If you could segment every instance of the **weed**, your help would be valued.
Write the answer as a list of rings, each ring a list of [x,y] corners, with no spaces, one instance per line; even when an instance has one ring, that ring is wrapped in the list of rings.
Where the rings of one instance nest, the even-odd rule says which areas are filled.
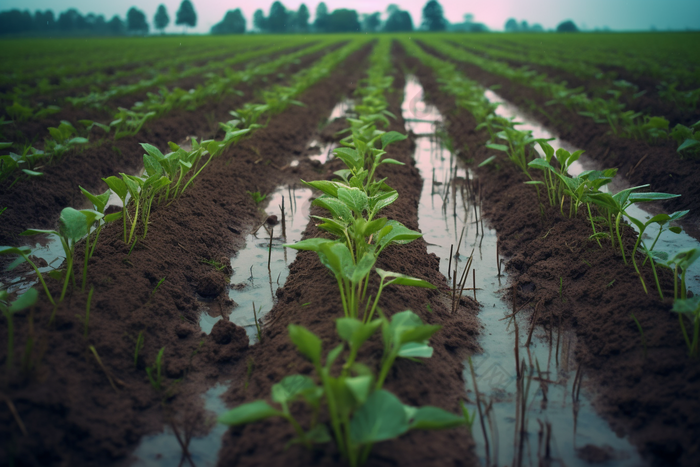
[[[227,268],[228,265],[224,263],[214,260],[208,260],[204,258],[200,260],[201,263],[206,264],[211,266],[218,271],[222,271]]]
[[[154,366],[152,367],[146,367],[146,371],[151,385],[157,391],[161,391],[163,388],[163,375],[162,373],[163,357],[165,346],[160,349],[157,355]]]
[[[265,200],[267,196],[266,194],[262,194],[258,191],[254,192],[247,191],[247,194],[249,194],[255,203],[258,204]]]
[[[635,313],[631,313],[631,316],[635,323],[640,333],[641,337],[641,339],[644,351],[644,358],[646,358],[647,354],[647,344],[642,326],[634,314]]]
[[[166,278],[167,277],[163,277],[157,284],[154,289],[151,293],[151,297],[153,297],[161,285],[165,282]]]
[[[136,342],[134,354],[134,368],[137,368],[138,364],[138,359],[140,351],[143,349],[144,343],[144,330],[140,331],[137,337]]]

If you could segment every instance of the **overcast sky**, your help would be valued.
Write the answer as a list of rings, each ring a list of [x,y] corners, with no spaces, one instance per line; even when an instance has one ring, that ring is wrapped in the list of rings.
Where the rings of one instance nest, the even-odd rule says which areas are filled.
[[[473,14],[476,21],[485,23],[491,30],[502,30],[507,19],[512,17],[520,21],[525,20],[531,23],[539,23],[546,29],[555,28],[561,21],[570,19],[585,29],[602,28],[606,26],[614,30],[645,30],[653,26],[660,30],[675,29],[700,28],[700,0],[491,0],[475,2],[467,0],[442,0],[441,4],[449,22],[461,22],[465,13]],[[1,10],[16,8],[34,10],[53,9],[55,14],[72,7],[78,9],[82,14],[93,13],[105,15],[108,19],[116,14],[124,18],[129,7],[136,6],[143,10],[151,23],[158,5],[162,3],[167,7],[171,22],[168,31],[177,32],[180,28],[174,26],[174,19],[181,0],[113,0],[109,2],[96,2],[92,0],[1,0],[0,5]],[[268,14],[272,0],[261,1],[221,0],[191,0],[198,15],[196,32],[208,32],[211,27],[222,19],[227,10],[241,8],[248,23],[248,28],[252,28],[252,14],[259,7]],[[420,25],[422,8],[428,0],[325,0],[329,10],[340,8],[352,8],[361,13],[384,11],[389,4],[394,3],[411,13],[415,28]],[[281,2],[289,9],[297,10],[301,3],[306,4],[313,16],[320,0],[288,0]]]

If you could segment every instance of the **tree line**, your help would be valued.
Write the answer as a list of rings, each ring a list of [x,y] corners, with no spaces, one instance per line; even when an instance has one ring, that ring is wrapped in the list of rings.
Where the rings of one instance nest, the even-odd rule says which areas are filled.
[[[450,23],[444,17],[442,6],[437,0],[428,0],[423,9],[421,24],[415,25],[410,14],[395,4],[390,4],[385,12],[386,19],[382,21],[382,12],[360,14],[354,9],[341,8],[330,11],[324,2],[319,3],[315,11],[314,22],[310,22],[310,13],[306,5],[302,3],[297,11],[288,9],[279,1],[273,2],[267,14],[261,9],[255,10],[250,30],[241,9],[228,10],[222,20],[211,28],[211,34],[242,34],[248,32],[271,33],[314,33],[385,32],[442,31],[484,32],[489,30],[484,24],[475,22],[472,14],[465,14],[462,23]],[[151,27],[144,12],[133,6],[128,11],[124,20],[116,14],[108,22],[103,15],[88,14],[84,16],[74,8],[61,13],[57,18],[51,10],[31,12],[16,9],[0,12],[0,34],[49,35],[148,35]],[[197,26],[197,14],[191,0],[183,0],[176,14],[174,24],[184,28]],[[519,22],[511,18],[505,24],[506,32],[538,32],[544,29],[538,24],[529,25],[526,21]],[[163,33],[170,23],[170,17],[165,5],[161,4],[157,9],[152,22],[154,29]],[[562,33],[578,30],[573,22],[567,20],[556,29]]]

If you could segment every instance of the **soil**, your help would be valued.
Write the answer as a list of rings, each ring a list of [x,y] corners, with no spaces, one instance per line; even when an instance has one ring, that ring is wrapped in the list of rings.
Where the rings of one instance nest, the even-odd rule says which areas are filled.
[[[458,67],[468,77],[487,87],[499,85],[498,94],[505,99],[529,111],[533,118],[555,131],[561,139],[585,150],[587,156],[605,166],[618,168],[618,174],[625,178],[632,186],[649,183],[651,191],[681,194],[683,196],[661,203],[662,208],[668,213],[688,209],[692,210],[682,223],[685,230],[695,238],[700,238],[700,210],[696,209],[700,195],[700,159],[687,158],[683,159],[677,154],[675,141],[667,141],[654,144],[618,137],[612,134],[608,125],[596,124],[590,119],[579,115],[559,105],[546,106],[547,99],[532,88],[512,82],[505,78],[491,74],[474,65],[459,62],[455,62]],[[424,46],[426,50],[443,59],[449,59],[430,47]]]
[[[609,98],[607,91],[611,89],[620,89],[612,85],[614,81],[621,79],[630,82],[638,87],[638,91],[622,93],[621,101],[625,104],[627,109],[653,116],[662,116],[669,120],[671,129],[677,124],[689,126],[700,120],[700,107],[693,110],[683,110],[672,102],[663,99],[659,96],[658,89],[659,82],[652,78],[645,76],[639,76],[621,67],[613,66],[598,65],[597,67],[605,72],[610,72],[616,75],[614,79],[581,78],[574,74],[561,69],[522,61],[507,60],[502,58],[496,59],[517,68],[525,66],[530,69],[546,74],[552,82],[566,81],[570,88],[583,87],[587,93],[596,97]],[[488,53],[471,49],[463,44],[452,42],[455,46],[463,48],[476,55],[488,58]],[[633,93],[645,91],[644,95],[634,98]],[[696,83],[695,88],[700,87],[700,83]]]
[[[198,286],[210,278],[213,269],[200,260],[228,258],[244,245],[246,230],[259,222],[261,214],[246,191],[269,192],[279,184],[318,176],[308,163],[302,162],[295,172],[269,169],[283,166],[295,155],[301,153],[335,104],[354,89],[369,51],[368,47],[350,57],[333,74],[299,97],[308,107],[293,107],[271,120],[267,128],[260,130],[212,162],[182,197],[168,207],[160,206],[152,213],[148,237],[138,242],[131,253],[121,239],[121,229],[109,225],[101,234],[99,247],[90,262],[89,278],[94,290],[87,338],[83,338],[83,325],[75,315],[85,315],[86,295],[75,290],[58,308],[53,324],[49,325],[51,310],[42,299],[34,310],[15,315],[17,370],[8,377],[5,372],[6,346],[0,350],[2,394],[10,400],[30,436],[24,436],[5,401],[0,410],[0,464],[7,465],[13,458],[16,465],[87,465],[124,463],[142,436],[173,424],[179,431],[194,429],[195,433],[208,430],[200,395],[219,378],[228,378],[233,364],[246,355],[247,337],[244,330],[223,320],[208,337],[198,329],[199,305],[194,296]],[[158,392],[150,386],[144,367],[153,366],[159,349],[164,346],[164,389]],[[23,370],[19,364],[29,335],[36,342]],[[135,341],[142,330],[145,344],[134,367]],[[209,306],[231,307],[226,294],[222,294]],[[204,109],[190,114],[188,120],[207,120]],[[105,369],[100,366],[87,345],[93,345]],[[0,325],[0,335],[8,335],[5,319]],[[49,281],[55,297],[60,291],[56,282]],[[155,287],[164,276],[165,280],[154,294]],[[43,214],[47,222],[51,222],[51,214]],[[177,133],[179,139],[188,133]]]
[[[498,164],[480,168],[474,167],[482,183],[486,217],[498,232],[500,250],[508,259],[506,266],[516,293],[509,296],[519,305],[530,303],[529,309],[539,308],[536,319],[546,332],[557,327],[561,316],[564,329],[572,329],[578,337],[577,358],[584,376],[584,385],[591,394],[595,406],[618,434],[628,436],[652,465],[697,465],[700,459],[696,434],[700,426],[700,402],[697,397],[700,386],[700,369],[695,360],[689,358],[676,316],[670,312],[673,293],[672,277],[662,272],[660,279],[666,300],[659,300],[649,267],[642,269],[650,294],[645,295],[631,265],[624,265],[618,252],[612,250],[609,242],[602,242],[602,248],[588,238],[590,227],[584,218],[566,218],[555,208],[549,208],[541,217],[532,188],[523,184],[523,177],[507,159],[499,154]],[[453,98],[442,93],[432,73],[412,59],[407,59],[408,66],[415,71],[431,103],[446,117],[447,130],[456,147],[471,148],[463,156],[474,161],[474,166],[493,153],[483,148],[489,134],[474,131],[476,120],[464,110],[456,108]],[[470,77],[495,84],[496,79],[472,67],[467,69]],[[583,458],[598,458],[604,447],[584,447],[579,454]],[[507,99],[526,89],[509,84],[501,89]],[[626,228],[624,240],[628,253],[632,248],[634,240],[632,229]],[[642,343],[631,313],[635,315],[644,330],[646,350]],[[697,195],[688,195],[689,200],[697,200]]]
[[[248,357],[254,362],[254,371],[246,378],[247,362],[240,361],[233,373],[238,375],[225,397],[229,404],[236,405],[262,398],[269,401],[271,386],[288,374],[313,372],[311,364],[296,352],[288,337],[287,327],[290,322],[304,326],[322,338],[326,352],[340,343],[332,317],[342,316],[342,307],[337,291],[337,283],[313,252],[300,252],[292,266],[285,287],[278,291],[279,302],[269,315],[262,338],[262,344],[251,347]],[[428,363],[423,364],[404,360],[397,361],[384,386],[409,405],[434,405],[458,413],[460,400],[466,398],[464,381],[462,375],[464,358],[479,349],[476,340],[479,327],[475,317],[476,305],[469,298],[455,314],[449,312],[450,300],[445,294],[429,290],[404,287],[386,289],[379,304],[388,316],[407,309],[414,311],[426,322],[444,326],[430,341],[436,352]],[[335,448],[329,445],[310,452],[298,446],[284,447],[295,435],[288,423],[276,419],[243,427],[230,429],[225,436],[219,465],[257,466],[264,465],[306,466],[311,465],[338,465],[341,461]],[[406,466],[434,465],[438,458],[441,465],[479,465],[473,450],[474,444],[466,429],[416,432],[376,445],[367,466],[401,465]],[[388,181],[399,193],[399,200],[383,212],[388,218],[398,220],[413,229],[417,229],[417,203],[423,183],[412,159],[413,148],[408,140],[391,146],[389,156],[406,163],[404,167],[386,166],[377,177],[388,177]],[[427,254],[426,243],[421,239],[404,246],[387,248],[379,259],[377,266],[428,280],[442,289],[447,288],[446,278],[439,273],[439,260],[436,256]],[[377,334],[363,348],[358,360],[376,369],[380,361],[383,347]],[[399,116],[403,76],[396,76],[389,110]],[[343,165],[336,161],[328,162],[325,174],[328,178]],[[315,226],[309,224],[304,237],[322,236]],[[404,131],[403,120],[398,118],[390,129]],[[301,407],[295,407],[294,414],[302,420],[307,419]],[[376,290],[379,282],[372,281],[369,294]],[[433,312],[426,310],[428,302]]]
[[[114,141],[110,139],[84,150],[65,155],[63,159],[42,169],[44,176],[20,181],[11,188],[6,184],[0,188],[0,205],[9,207],[2,215],[3,228],[0,232],[0,245],[16,245],[24,240],[17,235],[28,228],[50,229],[54,227],[61,209],[67,206],[81,206],[85,204],[77,182],[90,192],[101,193],[108,189],[102,178],[121,173],[134,173],[142,167],[143,150],[139,144],[146,141],[158,147],[166,148],[169,141],[181,143],[189,136],[196,136],[203,139],[214,137],[221,131],[217,122],[230,120],[229,111],[237,108],[254,97],[254,91],[262,84],[259,80],[249,83],[241,83],[236,88],[242,95],[230,94],[214,102],[206,103],[194,112],[183,109],[177,109],[155,120],[146,123],[139,134]],[[285,83],[290,74],[297,72],[319,58],[321,52],[301,58],[299,63],[291,65],[284,77],[276,75],[270,76],[265,86]],[[77,110],[70,121],[85,117],[84,110]],[[102,133],[100,129],[95,129],[94,133]],[[41,126],[41,132],[47,127]]]

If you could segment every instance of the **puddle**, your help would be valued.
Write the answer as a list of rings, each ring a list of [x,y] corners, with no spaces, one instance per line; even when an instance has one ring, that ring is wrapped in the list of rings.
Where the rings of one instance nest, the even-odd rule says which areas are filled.
[[[491,90],[485,90],[485,96],[492,102],[500,103],[495,113],[501,116],[514,119],[523,124],[517,126],[518,130],[530,130],[535,138],[556,138],[548,143],[555,149],[563,148],[570,152],[580,149],[559,138],[533,118]],[[672,257],[676,252],[692,248],[700,248],[700,242],[689,235],[684,231],[677,235],[665,229],[653,250],[667,252]],[[602,170],[606,168],[589,158],[584,153],[579,160],[572,164],[570,174],[575,176],[586,170]],[[688,289],[700,294],[700,260],[689,268],[686,279]],[[662,211],[651,212],[641,207],[649,205],[632,205],[627,211],[631,216],[645,221]],[[607,191],[610,187],[615,192],[631,186],[619,173],[610,185],[602,187],[602,191]],[[644,242],[650,247],[659,232],[659,224],[653,224],[646,229],[643,238]],[[545,156],[538,144],[536,148],[541,156]],[[628,222],[638,233],[639,229],[632,223]],[[655,293],[653,286],[649,293]]]
[[[346,97],[334,107],[328,119],[328,123],[338,118],[341,118],[347,115],[354,107],[354,99]]]
[[[317,152],[317,154],[311,154],[307,157],[311,160],[321,162],[319,163],[324,164],[333,157],[332,151],[339,146],[334,142],[323,143],[316,140],[313,140],[309,147],[313,152]]]
[[[476,284],[476,296],[482,308],[479,315],[483,330],[480,342],[484,353],[471,356],[484,411],[489,407],[484,419],[487,435],[485,439],[478,417],[472,429],[477,446],[477,453],[484,464],[537,465],[545,445],[540,439],[540,432],[549,430],[552,461],[566,466],[589,465],[577,456],[577,450],[590,444],[612,452],[618,466],[642,465],[641,459],[628,440],[618,437],[592,407],[586,390],[581,391],[579,403],[573,405],[572,396],[576,371],[574,358],[575,340],[571,334],[554,335],[550,342],[542,329],[536,329],[529,347],[524,347],[529,331],[529,313],[522,313],[518,323],[519,356],[526,361],[524,384],[531,384],[529,392],[519,388],[514,354],[515,326],[503,318],[512,313],[512,306],[502,298],[507,289],[507,276],[498,277],[496,233],[481,216],[478,198],[478,182],[466,167],[447,150],[434,135],[442,120],[438,111],[423,102],[421,85],[411,75],[406,80],[405,97],[402,112],[408,126],[416,135],[426,135],[416,138],[415,160],[424,180],[419,207],[419,223],[430,252],[441,258],[440,270],[448,278],[454,273],[448,272],[450,247],[459,245],[459,255],[453,256],[452,267],[461,273],[472,250]],[[470,395],[475,395],[469,365],[465,362],[464,376]],[[544,380],[549,380],[545,402],[536,369],[538,363]],[[522,405],[522,400],[526,401],[524,424],[516,413]],[[472,289],[473,279],[468,278],[466,287]],[[463,293],[474,297],[473,289]],[[476,410],[476,404],[471,404],[470,410]],[[486,438],[489,444],[488,454],[486,448]],[[531,367],[536,374],[530,376]]]
[[[270,259],[270,270],[268,270],[268,255],[270,244],[270,235],[265,226],[261,226],[257,232],[246,237],[246,246],[231,259],[233,274],[231,278],[229,296],[237,305],[229,316],[229,320],[240,326],[244,327],[252,343],[257,341],[257,332],[253,312],[253,302],[256,306],[258,319],[263,318],[272,308],[275,302],[277,289],[285,283],[289,273],[288,267],[295,258],[297,250],[282,247],[283,243],[294,243],[300,240],[309,220],[310,200],[312,193],[311,189],[306,188],[280,187],[268,196],[265,201],[265,217],[276,215],[279,223],[272,227],[273,238]],[[200,317],[200,328],[208,334],[221,316],[212,316],[206,310]],[[281,205],[284,197],[286,239],[283,235],[281,219]]]
[[[181,447],[169,426],[163,432],[143,437],[139,445],[133,453],[135,460],[131,465],[135,467],[169,467],[181,465],[189,465],[189,461],[183,459]],[[212,426],[209,432],[205,436],[191,438],[187,448],[192,460],[197,467],[215,466],[218,459],[218,453],[222,444],[222,438],[228,427],[216,422],[212,415]],[[224,393],[230,381],[223,383],[218,383],[203,394],[205,410],[219,415],[228,409],[220,396]],[[177,426],[182,436],[183,427]]]

